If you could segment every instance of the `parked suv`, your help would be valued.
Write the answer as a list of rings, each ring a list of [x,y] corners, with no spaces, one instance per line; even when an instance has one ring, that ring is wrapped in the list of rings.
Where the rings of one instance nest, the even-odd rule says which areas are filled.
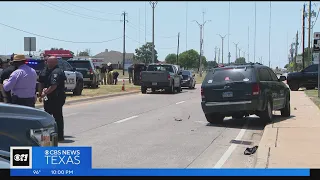
[[[76,70],[82,73],[84,85],[90,87],[94,88],[98,88],[99,84],[99,76],[100,76],[93,64],[92,60],[86,59],[69,59],[67,62],[71,64]]]
[[[64,72],[67,78],[67,79],[65,82],[65,87],[67,92],[73,92],[74,95],[81,95],[83,90],[83,75],[79,72],[75,71],[75,68],[74,68],[66,61],[60,58],[58,58],[58,65]],[[38,76],[40,72],[44,69],[45,65],[45,64],[44,60],[40,59],[32,58],[28,58],[26,64],[27,62],[27,65],[33,68],[37,72]]]
[[[303,71],[290,73],[287,76],[287,83],[292,91],[299,91],[297,90],[301,87],[305,87],[307,90],[311,89],[315,89],[316,86],[317,88],[318,82],[318,64],[315,64],[311,65],[302,70]]]
[[[266,121],[271,121],[273,117],[273,110],[280,110],[283,117],[290,117],[290,90],[282,81],[286,80],[286,76],[282,76],[278,79],[274,72],[268,67],[258,64],[251,63],[246,65],[223,67],[214,69],[207,74],[201,88],[202,108],[208,122],[213,123],[219,123],[223,122],[224,117],[231,116],[235,119],[239,119],[245,116],[253,115],[254,114]]]

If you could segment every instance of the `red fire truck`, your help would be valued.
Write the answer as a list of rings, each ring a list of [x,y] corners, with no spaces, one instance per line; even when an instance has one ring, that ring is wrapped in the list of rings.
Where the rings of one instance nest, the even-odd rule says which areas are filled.
[[[71,52],[72,51],[66,50],[45,50],[43,54],[43,56],[50,55],[48,56],[53,56],[60,57],[64,60],[69,60],[67,59],[73,58],[73,56]]]

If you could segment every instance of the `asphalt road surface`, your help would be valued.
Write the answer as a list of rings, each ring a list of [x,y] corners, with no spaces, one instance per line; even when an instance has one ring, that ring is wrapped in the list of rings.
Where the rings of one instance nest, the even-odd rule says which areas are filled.
[[[226,119],[224,124],[220,126],[215,125],[211,125],[207,122],[200,105],[200,87],[199,84],[195,90],[184,89],[182,93],[171,95],[172,94],[157,93],[139,94],[100,100],[77,104],[65,105],[64,111],[65,119],[65,132],[66,140],[58,145],[61,146],[92,146],[92,164],[94,168],[222,168],[249,168],[254,167],[256,154],[250,155],[244,155],[244,150],[248,147],[253,147],[259,143],[265,124],[261,122],[259,118],[254,117],[250,117],[240,120]],[[231,140],[249,141],[250,145],[230,143]]]

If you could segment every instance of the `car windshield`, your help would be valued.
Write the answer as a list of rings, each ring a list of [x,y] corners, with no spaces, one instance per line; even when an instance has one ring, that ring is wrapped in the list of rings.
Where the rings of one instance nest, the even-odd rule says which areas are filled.
[[[90,66],[90,62],[88,61],[68,61],[69,64],[73,67],[77,68],[81,68],[90,69],[91,67]]]
[[[173,67],[169,65],[149,65],[147,69],[147,71],[167,71],[173,73],[174,71],[173,72]]]
[[[182,71],[182,75],[188,76],[192,74],[191,73],[190,71]]]
[[[243,67],[239,67],[233,68],[233,67],[231,68],[226,68],[216,69],[208,74],[206,78],[206,82],[209,83],[223,83],[228,81],[237,82],[252,81],[252,68]]]

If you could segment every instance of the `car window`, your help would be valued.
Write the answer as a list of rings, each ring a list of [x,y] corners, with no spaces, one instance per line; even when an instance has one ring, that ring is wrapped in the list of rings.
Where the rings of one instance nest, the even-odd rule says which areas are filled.
[[[169,65],[149,65],[147,69],[147,71],[167,71],[173,73],[174,73],[174,67]]]
[[[72,67],[79,68],[91,69],[91,66],[89,61],[68,61],[68,62]]]
[[[252,68],[242,67],[239,67],[235,68],[226,68],[216,69],[211,72],[208,73],[205,79],[205,82],[212,84],[220,83],[224,83],[227,81],[241,82],[246,81],[254,81],[253,78],[252,73],[253,75],[253,70]]]
[[[272,79],[270,74],[266,68],[263,68],[259,69],[259,77],[260,81],[272,81]]]
[[[317,72],[318,70],[318,65],[316,64],[312,65],[311,65],[304,69],[306,70],[303,71],[308,72]]]
[[[191,72],[189,71],[182,71],[182,75],[189,76],[191,75]]]
[[[63,60],[59,60],[58,63],[60,68],[64,70],[65,71],[72,71],[73,69],[73,68],[67,61]]]
[[[272,81],[278,81],[278,78],[276,74],[270,69],[268,69],[269,72],[271,76]]]

